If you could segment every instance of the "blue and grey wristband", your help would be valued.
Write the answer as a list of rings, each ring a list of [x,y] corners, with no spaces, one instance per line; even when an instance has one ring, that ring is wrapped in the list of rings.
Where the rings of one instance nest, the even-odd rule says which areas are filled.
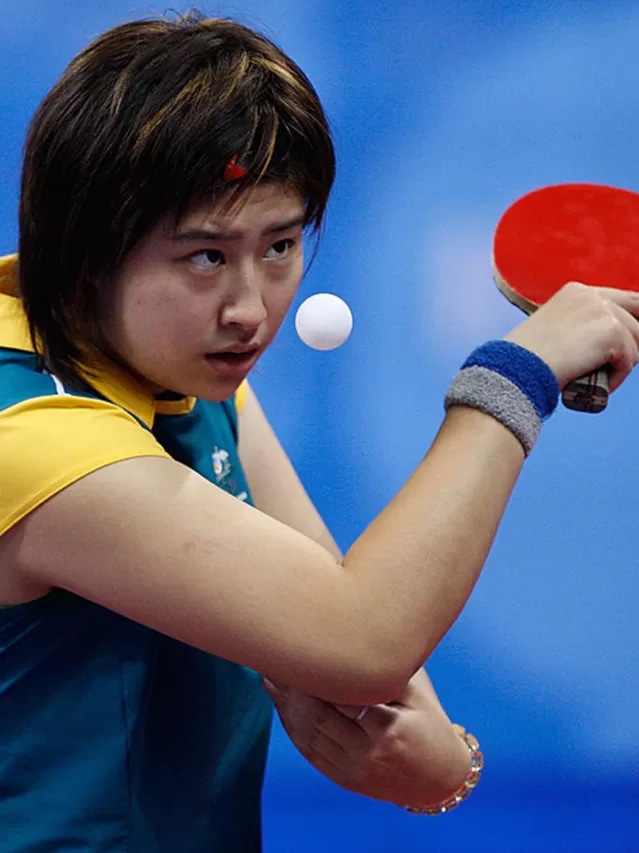
[[[456,405],[474,408],[494,417],[510,430],[519,440],[527,457],[538,437],[543,421],[553,413],[558,403],[559,389],[557,379],[548,365],[534,353],[511,342],[499,340],[486,343],[474,350],[454,378],[445,398],[444,405],[446,410]]]

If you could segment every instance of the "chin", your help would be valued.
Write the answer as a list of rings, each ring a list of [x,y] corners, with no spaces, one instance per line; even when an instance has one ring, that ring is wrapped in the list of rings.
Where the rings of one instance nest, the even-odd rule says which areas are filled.
[[[246,377],[240,378],[220,378],[213,381],[200,381],[193,384],[192,388],[184,394],[186,395],[213,402],[220,402],[229,398],[235,393]]]
[[[161,387],[181,396],[192,397],[213,402],[218,402],[228,399],[235,393],[250,371],[246,369],[234,369],[228,366],[224,370],[211,369],[210,365],[203,370],[185,370],[180,374],[163,376],[157,384]]]

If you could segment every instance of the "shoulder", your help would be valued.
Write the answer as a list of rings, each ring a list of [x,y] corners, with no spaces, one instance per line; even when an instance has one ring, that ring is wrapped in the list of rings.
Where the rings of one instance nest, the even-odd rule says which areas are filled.
[[[138,456],[168,456],[151,433],[132,415],[121,407],[91,394],[71,394],[64,391],[53,377],[38,372],[33,365],[33,355],[0,350],[0,468],[3,484],[0,500],[0,535],[40,504],[74,481],[99,468],[117,461]]]

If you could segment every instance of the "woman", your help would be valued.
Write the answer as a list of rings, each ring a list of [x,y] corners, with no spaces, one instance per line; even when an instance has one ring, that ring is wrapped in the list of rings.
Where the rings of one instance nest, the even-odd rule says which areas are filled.
[[[39,108],[28,133],[21,190],[19,255],[3,259],[0,307],[0,409],[2,488],[0,507],[0,772],[3,851],[259,851],[259,801],[273,696],[292,739],[319,769],[349,788],[418,809],[446,810],[467,795],[477,780],[477,745],[449,723],[421,667],[464,605],[480,572],[515,480],[541,426],[567,381],[609,362],[613,390],[637,363],[639,300],[632,294],[571,284],[506,338],[478,348],[450,387],[441,432],[408,483],[342,558],[293,470],[245,378],[272,340],[295,295],[303,272],[302,234],[320,227],[334,175],[334,152],[322,107],[304,73],[268,40],[236,23],[188,16],[174,20],[132,22],[107,32],[77,56]]]

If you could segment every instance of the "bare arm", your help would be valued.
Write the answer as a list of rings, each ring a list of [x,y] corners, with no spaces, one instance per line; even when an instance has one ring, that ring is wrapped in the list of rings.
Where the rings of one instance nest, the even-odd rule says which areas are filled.
[[[461,408],[450,411],[429,453],[409,481],[348,552],[343,563],[310,538],[240,502],[176,462],[155,458],[130,460],[108,466],[81,479],[39,507],[0,540],[0,558],[30,580],[67,589],[186,642],[261,671],[273,679],[333,702],[353,704],[382,702],[397,696],[457,616],[474,585],[524,458],[520,444],[500,423],[476,411]],[[564,382],[614,358],[614,384],[618,384],[636,360],[636,324],[629,330],[626,317],[606,311],[602,296],[573,290],[562,300],[549,303],[521,326],[532,342],[541,340],[538,350]],[[575,299],[590,306],[571,326]],[[633,296],[624,293],[615,298],[639,311]]]
[[[427,459],[398,496],[348,553],[342,566],[331,553],[304,535],[233,498],[177,462],[153,458],[128,460],[100,469],[61,491],[3,536],[0,556],[17,566],[26,577],[66,589],[185,642],[262,671],[274,679],[338,703],[379,702],[397,695],[415,670],[426,659],[466,599],[480,569],[523,456],[517,440],[501,425],[476,411],[460,410],[450,413]]]
[[[321,772],[347,789],[400,804],[433,804],[444,799],[461,784],[469,768],[469,753],[443,709],[428,675],[420,667],[391,705],[374,705],[360,722],[356,718],[362,706],[335,706],[284,685],[268,685],[285,729],[300,752]],[[312,538],[340,557],[338,549],[250,388],[239,419],[240,454],[256,505],[262,510]]]
[[[340,550],[306,491],[288,457],[268,421],[251,387],[247,389],[245,403],[239,416],[239,454],[257,508],[302,533],[320,544],[338,560],[343,559]]]
[[[239,418],[239,445],[240,457],[257,507],[263,512],[277,519],[319,543],[339,559],[343,559],[339,549],[306,491],[266,417],[253,391],[249,388],[247,392],[246,401]],[[440,586],[450,598],[442,603],[442,609],[451,614],[451,624],[456,613],[463,605],[470,591],[467,584],[459,588],[453,576],[449,586]],[[482,566],[484,550],[489,547],[489,542],[479,543],[478,568]],[[448,558],[451,564],[464,564],[464,555],[452,555]],[[447,526],[448,535],[452,546],[458,537]],[[454,494],[449,494],[448,501],[457,506],[459,498]],[[449,516],[448,506],[442,506],[441,511],[444,518]],[[521,456],[519,445],[515,442],[515,458]],[[369,546],[365,535],[363,539],[365,547],[375,548],[374,542]],[[399,507],[397,511],[401,521],[405,509]],[[493,488],[494,484],[488,476],[485,481]],[[348,552],[346,565],[352,558],[352,552]],[[391,518],[387,523],[391,528],[394,522]],[[472,517],[467,517],[467,522],[472,525]],[[440,485],[431,483],[436,491]],[[481,502],[483,498],[480,490],[478,496]],[[422,516],[418,511],[416,521]],[[442,629],[442,635],[447,629],[447,625]],[[435,591],[433,597],[442,593]],[[427,678],[424,672],[420,679]],[[406,560],[411,559],[407,553]]]

